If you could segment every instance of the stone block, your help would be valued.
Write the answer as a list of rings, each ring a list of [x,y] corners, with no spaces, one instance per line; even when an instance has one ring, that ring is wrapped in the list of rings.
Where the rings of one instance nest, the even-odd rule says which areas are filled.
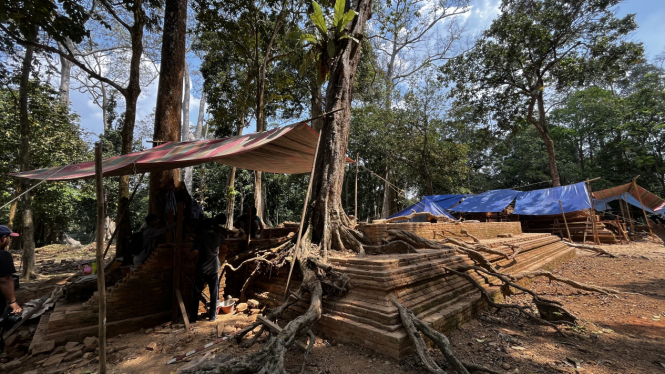
[[[98,338],[96,337],[86,337],[83,342],[83,351],[87,352],[91,352],[98,348],[99,347]]]
[[[59,365],[63,360],[67,353],[58,353],[60,354],[55,354],[50,357],[44,362],[42,366],[45,368],[48,368]]]
[[[69,353],[75,352],[76,351],[80,351],[83,347],[84,346],[77,342],[67,342],[64,347],[66,352]]]
[[[33,343],[32,348],[32,352],[30,352],[32,355],[36,355],[44,353],[48,353],[54,350],[55,346],[55,341],[53,340],[42,340],[37,342]]]

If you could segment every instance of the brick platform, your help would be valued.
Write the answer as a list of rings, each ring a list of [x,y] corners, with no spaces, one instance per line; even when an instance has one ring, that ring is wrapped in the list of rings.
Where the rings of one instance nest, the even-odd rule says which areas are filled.
[[[416,254],[368,256],[363,258],[330,258],[331,263],[339,270],[350,275],[352,287],[346,297],[336,300],[323,300],[323,316],[315,327],[318,334],[342,342],[350,342],[373,349],[382,354],[400,359],[412,352],[411,342],[401,325],[397,309],[390,303],[389,294],[394,293],[402,303],[419,317],[430,323],[437,329],[444,332],[451,331],[472,318],[487,306],[479,298],[479,292],[463,278],[446,273],[443,267],[471,262],[467,257],[457,255],[451,250],[421,250]],[[574,256],[575,251],[550,234],[525,234],[510,238],[486,240],[486,244],[495,249],[512,253],[505,243],[521,245],[522,249],[514,261],[507,261],[503,256],[487,256],[498,268],[510,273],[553,267]],[[278,305],[283,298],[287,272],[274,273],[269,277],[260,278],[248,292],[252,297],[272,306]],[[310,300],[303,300],[285,312],[285,318],[293,318],[304,312]],[[498,231],[504,233],[514,225],[501,225]],[[300,280],[294,278],[292,288],[298,287]],[[464,224],[464,229],[468,225],[488,225],[484,224]],[[423,223],[415,225],[444,225]],[[496,295],[497,290],[489,288]],[[397,224],[392,226],[411,224]]]
[[[458,234],[463,229],[480,239],[494,239],[500,234],[509,234],[518,235],[522,234],[521,226],[521,222],[491,222],[469,223],[460,223],[456,224],[448,223],[432,223],[409,222],[405,223],[373,224],[359,224],[358,229],[363,232],[374,242],[379,242],[388,237],[388,230],[393,229],[409,231],[426,239],[440,239],[452,235],[443,231],[446,230]]]

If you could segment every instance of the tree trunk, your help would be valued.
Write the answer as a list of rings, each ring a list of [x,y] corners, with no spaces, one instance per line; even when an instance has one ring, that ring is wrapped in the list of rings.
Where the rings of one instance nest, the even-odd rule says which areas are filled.
[[[345,39],[339,42],[338,52],[330,69],[330,77],[326,92],[326,112],[330,112],[341,108],[341,110],[324,117],[320,138],[321,145],[316,163],[312,191],[312,241],[316,243],[322,243],[324,251],[331,246],[331,225],[337,221],[343,224],[350,224],[342,208],[341,197],[350,125],[352,92],[355,76],[361,53],[361,45],[349,39]],[[357,14],[349,29],[349,35],[357,37],[364,35],[365,25],[371,13],[371,0],[360,0],[354,3]]]
[[[34,52],[34,47],[30,45],[25,47],[25,53],[22,64],[19,92],[20,145],[20,151],[19,162],[21,171],[31,170],[31,158],[30,147],[31,127],[28,110],[28,99],[31,68]],[[31,202],[31,192],[27,192],[23,197],[23,217],[21,238],[22,240],[22,262],[23,266],[22,271],[22,275],[27,281],[34,276],[35,260],[35,250],[34,231]],[[36,42],[38,30],[34,27],[29,35],[26,35],[26,39],[32,43]],[[30,186],[30,179],[22,179],[21,184],[21,190],[27,190]]]
[[[59,98],[60,102],[64,105],[70,105],[70,98],[69,93],[70,89],[71,69],[72,63],[67,59],[61,56],[60,57],[60,62],[61,66],[60,75],[60,84],[59,88],[60,94]],[[65,44],[70,48],[68,49],[73,50],[73,45],[70,39],[66,37]],[[64,51],[64,49],[59,43],[59,49]]]
[[[231,167],[229,171],[227,182],[226,210],[227,222],[227,228],[232,230],[233,226],[234,218],[235,199],[234,188],[236,169],[235,167]],[[241,117],[239,123],[236,135],[241,136],[244,128],[244,117]]]
[[[108,102],[105,85],[103,82],[100,82],[102,97],[102,113],[103,127],[104,133],[109,130],[111,129],[111,125],[108,121],[108,114],[107,110]]]
[[[137,112],[137,102],[141,91],[140,82],[140,73],[141,59],[143,52],[143,39],[144,27],[146,20],[145,12],[142,6],[142,0],[134,1],[134,23],[129,31],[131,36],[132,50],[128,84],[124,96],[126,104],[126,108],[123,127],[121,133],[122,139],[121,154],[128,154],[132,152],[134,130]],[[116,221],[117,226],[116,247],[116,257],[121,257],[129,254],[124,253],[123,243],[127,243],[132,234],[129,207],[129,176],[121,176],[119,182],[118,203]],[[127,210],[124,215],[122,213]]]
[[[189,139],[196,141],[201,140],[205,111],[205,92],[203,91],[200,99],[199,106],[199,110],[197,123],[193,137],[194,138]],[[186,167],[185,170],[185,185],[188,190],[193,195],[193,167]],[[187,77],[189,74],[187,71]],[[189,136],[191,137],[191,132]]]
[[[265,81],[266,71],[266,61],[260,67],[257,82],[256,114],[256,128],[257,132],[261,132],[265,131],[264,104]],[[262,190],[262,171],[254,171],[254,201],[259,217],[263,211]]]
[[[185,57],[184,82],[184,94],[182,108],[182,141],[188,141],[197,140],[199,139],[194,139],[190,131],[189,121],[190,101],[191,83],[188,63]],[[193,192],[192,187],[193,171],[193,167],[188,167],[183,169],[183,179],[187,190],[192,196]]]
[[[165,6],[161,61],[155,120],[154,140],[162,142],[179,141],[181,134],[181,114],[183,87],[183,76],[184,72],[187,10],[187,0],[166,0]],[[178,169],[159,172],[152,172],[150,176],[149,211],[162,216],[165,212],[168,191],[181,188]]]
[[[14,231],[18,231],[14,229],[14,222],[18,208],[18,206],[20,199],[17,199],[12,202],[10,206],[10,210],[8,218],[7,226]],[[14,198],[20,195],[22,190],[21,187],[21,180],[16,179],[14,185]]]
[[[384,192],[381,218],[386,219],[391,215],[393,208],[393,204],[395,196],[389,182],[392,175],[392,170],[388,167],[386,167],[386,173],[385,177],[386,181],[384,183]]]
[[[561,185],[558,169],[556,164],[556,160],[554,146],[551,138],[549,135],[547,124],[542,90],[540,90],[536,98],[538,106],[539,118],[539,123],[536,123],[532,116],[532,109],[530,112],[530,120],[537,128],[547,148],[550,173],[553,187],[557,187]],[[542,81],[539,86],[543,87]]]
[[[318,83],[316,76],[310,80],[311,100],[311,104],[310,117],[312,118],[317,117],[324,113],[323,110],[323,98],[321,90],[321,84]],[[320,132],[323,124],[323,118],[319,118],[311,121],[311,126],[317,133]]]
[[[202,132],[204,121],[205,114],[206,96],[205,91],[202,91],[200,100],[199,105],[199,111],[198,116],[197,123],[194,134],[194,140],[200,140],[202,136]]]

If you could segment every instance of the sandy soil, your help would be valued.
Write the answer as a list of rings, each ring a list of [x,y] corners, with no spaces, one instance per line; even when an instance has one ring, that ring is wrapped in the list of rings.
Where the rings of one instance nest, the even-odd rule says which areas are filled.
[[[509,373],[665,373],[665,246],[648,243],[634,243],[630,245],[615,245],[603,247],[621,256],[616,259],[595,256],[586,252],[578,252],[578,257],[556,269],[555,273],[580,281],[618,289],[624,293],[608,296],[579,291],[560,284],[550,284],[544,280],[536,280],[531,286],[538,292],[563,303],[565,307],[579,317],[578,326],[566,329],[566,336],[560,336],[551,328],[535,325],[509,311],[488,312],[449,335],[454,350],[461,358]],[[182,325],[167,325],[109,339],[108,373],[172,373],[184,363],[166,366],[168,360],[217,339],[218,325],[238,328],[246,323],[247,315],[220,316],[218,323],[198,322],[191,332],[186,332]],[[361,347],[318,338],[305,367],[306,373],[425,373],[414,356],[400,362]],[[96,358],[71,360],[56,367],[37,367],[36,363],[49,355],[24,356],[13,346],[22,362],[21,366],[6,372],[21,373],[36,369],[38,373],[95,373],[98,369]],[[57,275],[49,275],[26,287],[18,294],[19,300],[24,300],[30,295],[43,292],[71,274],[70,270]],[[235,357],[249,351],[227,341],[205,350],[215,356]],[[286,357],[286,370],[292,373],[301,372],[302,352],[292,349]],[[53,258],[72,259],[60,248],[56,251],[39,251],[36,257],[43,262]],[[23,327],[25,340],[17,339],[15,345],[29,345],[28,334],[35,325]],[[93,257],[94,252],[84,249],[74,253],[76,260]],[[506,301],[525,304],[528,299],[523,295],[510,296]],[[430,351],[444,367],[443,359],[435,349]],[[4,353],[0,358],[3,363],[15,358]],[[156,343],[155,351],[145,348],[151,343]],[[259,349],[260,342],[251,349]]]

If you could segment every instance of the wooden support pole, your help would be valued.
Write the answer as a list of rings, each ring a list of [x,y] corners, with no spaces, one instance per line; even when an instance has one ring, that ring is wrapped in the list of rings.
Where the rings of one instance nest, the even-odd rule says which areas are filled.
[[[634,232],[635,231],[634,224],[632,217],[630,213],[630,205],[629,205],[625,196],[625,193],[623,193],[623,197],[624,203],[625,204],[628,217],[631,230],[632,231]]]
[[[173,297],[172,321],[175,323],[180,312],[182,315],[186,330],[189,331],[189,322],[180,291],[181,275],[182,250],[183,238],[184,205],[184,204],[180,201],[177,205],[177,218],[174,253],[173,274],[173,288],[174,292]]]
[[[622,200],[623,193],[619,198],[619,205],[622,219],[624,223],[623,229],[626,230],[625,223],[626,216],[625,213]]]
[[[357,223],[359,221],[358,214],[358,177],[359,157],[359,153],[357,153],[357,156],[355,161],[356,165],[355,182],[355,201],[354,208],[355,206],[354,216]]]
[[[559,204],[561,209],[562,215],[567,232],[568,238],[570,242],[573,242],[571,236],[567,222],[563,207],[561,201],[559,201]]]
[[[173,210],[169,209],[167,212],[167,225],[170,225],[174,223],[174,214]],[[166,234],[166,242],[169,243],[174,243],[174,236],[173,231],[169,230]]]
[[[102,158],[103,146],[102,142],[97,142],[95,152],[95,171],[97,210],[96,254],[97,268],[98,297],[99,299],[99,328],[98,333],[99,355],[99,374],[106,374],[106,294],[103,259],[104,241],[104,236],[105,232],[104,227],[105,216],[104,205],[103,177],[102,164]]]
[[[284,301],[288,299],[290,281],[295,264],[298,256],[298,252],[301,242],[301,238],[303,234],[303,230],[307,207],[312,188],[319,148],[320,148],[321,136],[319,132],[317,144],[316,148],[309,180],[308,187],[303,207],[300,224],[299,228],[297,232],[297,236],[296,245],[293,252],[293,256],[289,273],[286,284],[285,290]],[[327,262],[327,250],[324,253],[324,261]]]
[[[641,195],[638,190],[637,187],[636,181],[637,177],[633,180],[633,186],[635,190],[635,194],[637,195],[639,201],[644,215],[645,221],[650,233],[653,242],[656,243],[655,238],[649,222],[641,197]]]
[[[592,189],[590,185],[590,182],[600,179],[601,178],[596,178],[591,180],[587,180],[586,183],[588,190],[589,195],[591,204],[590,213],[591,211],[592,233],[593,231],[594,244],[599,245],[600,241],[598,235],[595,220],[596,216],[595,207],[594,208]]]

